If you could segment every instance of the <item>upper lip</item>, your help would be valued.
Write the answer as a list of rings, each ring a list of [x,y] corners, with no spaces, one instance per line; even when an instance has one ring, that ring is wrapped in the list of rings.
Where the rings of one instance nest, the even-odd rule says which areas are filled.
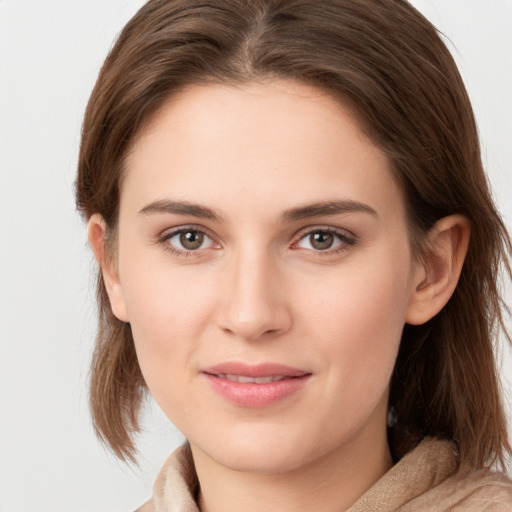
[[[218,364],[203,369],[202,372],[212,375],[233,375],[251,377],[257,378],[260,377],[281,376],[286,377],[300,377],[311,374],[311,372],[277,363],[270,363],[250,364],[242,362],[232,361]]]

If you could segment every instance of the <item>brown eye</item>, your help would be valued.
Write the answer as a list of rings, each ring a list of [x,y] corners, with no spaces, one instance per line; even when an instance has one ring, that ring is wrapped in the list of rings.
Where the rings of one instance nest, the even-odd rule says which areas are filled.
[[[329,249],[333,246],[335,239],[334,234],[329,232],[323,231],[319,231],[309,234],[309,240],[311,247],[315,249],[320,251]]]
[[[310,251],[323,252],[329,253],[334,252],[348,248],[349,246],[353,246],[356,242],[355,238],[344,231],[336,229],[327,228],[325,229],[315,229],[305,233],[295,245],[296,248],[306,249]]]
[[[189,231],[184,231],[180,233],[179,237],[179,241],[181,245],[184,249],[193,251],[199,249],[203,245],[205,236],[202,232],[191,230],[187,230]]]
[[[159,241],[163,244],[165,249],[179,257],[184,256],[201,255],[205,250],[221,248],[210,236],[200,229],[196,229],[193,227],[182,227],[184,228],[179,228],[169,233],[164,234]]]

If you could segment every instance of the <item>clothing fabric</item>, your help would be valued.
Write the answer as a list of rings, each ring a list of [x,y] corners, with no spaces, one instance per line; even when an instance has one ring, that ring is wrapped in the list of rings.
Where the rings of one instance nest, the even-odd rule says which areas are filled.
[[[426,438],[399,461],[379,480],[350,508],[349,512],[512,512],[512,482],[503,475],[485,470],[464,474],[457,471],[457,450],[452,442],[431,438]],[[153,498],[136,512],[200,512],[195,500],[199,488],[189,447],[185,445],[174,452],[166,462],[155,482]]]

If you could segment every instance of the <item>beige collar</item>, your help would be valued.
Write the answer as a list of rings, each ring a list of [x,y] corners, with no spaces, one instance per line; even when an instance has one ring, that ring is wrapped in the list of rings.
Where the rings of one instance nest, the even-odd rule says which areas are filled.
[[[427,437],[397,463],[379,480],[350,508],[348,512],[390,512],[394,511],[417,512],[430,510],[443,511],[499,511],[512,510],[512,482],[502,475],[486,471],[480,471],[464,475],[457,472],[457,452],[452,442]],[[153,498],[138,512],[200,512],[195,500],[198,488],[198,484],[191,453],[187,444],[175,451],[166,462],[155,482]]]

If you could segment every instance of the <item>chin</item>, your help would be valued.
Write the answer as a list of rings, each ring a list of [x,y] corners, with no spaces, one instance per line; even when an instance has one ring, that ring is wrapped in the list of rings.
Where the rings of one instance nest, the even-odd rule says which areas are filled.
[[[203,438],[200,443],[195,444],[193,440],[189,441],[215,462],[234,471],[267,474],[278,474],[293,471],[310,463],[322,456],[324,452],[329,452],[333,447],[321,446],[309,446],[305,440],[308,436],[301,436],[288,431],[285,435],[281,432],[271,431],[263,432],[259,429],[255,429],[251,432],[247,429],[242,429],[242,431],[208,440]]]
[[[230,446],[228,450],[223,450],[219,453],[213,455],[218,455],[217,462],[235,471],[251,473],[270,474],[276,474],[290,472],[304,465],[307,460],[304,460],[304,454],[299,453],[296,447],[288,449],[281,447],[276,447],[274,442],[267,445],[262,445],[262,443],[253,443],[250,449],[239,449],[235,446]]]

